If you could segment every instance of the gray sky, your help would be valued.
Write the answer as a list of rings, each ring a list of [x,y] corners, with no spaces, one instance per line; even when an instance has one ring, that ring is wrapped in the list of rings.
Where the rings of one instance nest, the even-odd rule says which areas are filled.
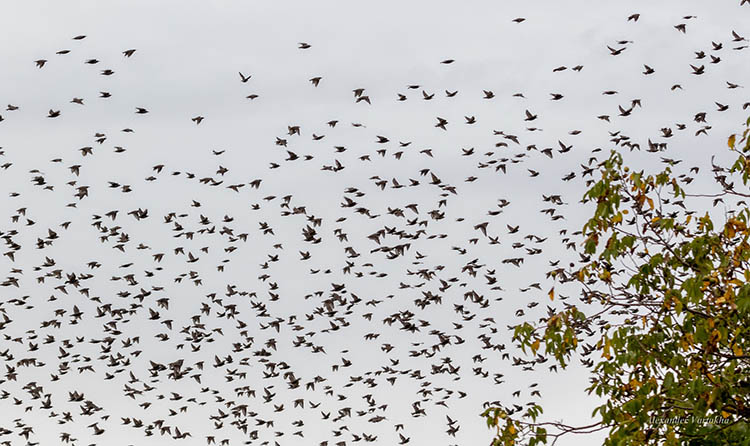
[[[377,435],[379,444],[395,444],[402,433],[414,444],[481,444],[491,437],[479,415],[484,401],[541,402],[547,418],[588,425],[597,400],[585,397],[586,371],[577,366],[554,375],[544,365],[526,373],[496,352],[482,349],[481,335],[518,357],[506,326],[518,322],[517,309],[536,320],[561,303],[547,299],[549,261],[574,261],[579,255],[561,245],[560,229],[578,230],[591,210],[577,203],[585,190],[580,165],[608,153],[614,131],[629,136],[644,149],[627,154],[629,162],[652,170],[661,169],[660,156],[678,158],[707,172],[711,155],[727,158],[726,139],[748,117],[746,80],[750,67],[745,41],[733,42],[731,31],[750,37],[750,8],[737,2],[648,1],[398,2],[106,2],[5,2],[0,7],[0,103],[20,108],[0,112],[0,158],[2,191],[0,230],[23,248],[0,259],[0,270],[19,284],[0,288],[0,309],[14,321],[2,328],[3,363],[19,372],[16,381],[1,376],[0,427],[13,431],[0,440],[23,445],[22,426],[34,426],[33,441],[51,445],[65,431],[81,444],[163,444],[167,437],[122,424],[121,418],[138,418],[146,426],[158,420],[192,434],[183,444],[204,444],[207,434],[236,445],[248,440],[229,417],[215,430],[216,416],[244,404],[258,416],[248,416],[248,432],[259,430],[253,444],[350,443],[360,434]],[[417,239],[380,238],[381,246],[411,243],[406,254],[391,261],[368,236],[384,228],[421,234]],[[181,358],[192,371],[179,381],[149,376],[150,361],[167,364]],[[382,320],[407,311],[426,324],[412,334]],[[349,300],[335,315],[314,314],[334,292]],[[79,402],[67,401],[75,389],[103,410],[82,416]],[[305,242],[301,231],[312,222],[305,217],[320,218],[318,245]],[[433,329],[452,341],[430,357],[410,355],[439,341]],[[263,377],[269,370],[254,353],[266,348],[280,375]],[[557,444],[599,444],[601,436],[563,437]],[[98,307],[132,310],[130,314],[96,317]],[[665,153],[646,153],[648,139],[669,144]],[[42,250],[35,246],[50,228],[60,236]],[[67,274],[94,274],[62,291]],[[442,303],[417,307],[426,292],[442,296]],[[703,125],[692,118],[707,111],[707,135],[694,135]],[[464,297],[472,289],[488,301],[484,308]],[[363,87],[372,104],[356,102],[352,90]],[[617,116],[634,98],[642,100],[629,117]],[[455,438],[447,435],[446,415],[459,422]],[[553,221],[539,210],[554,207],[566,219]],[[300,335],[326,354],[293,344]],[[233,363],[213,368],[215,358],[232,354]],[[223,227],[248,235],[246,242],[221,232]],[[74,305],[84,314],[79,324],[69,324]],[[148,208],[149,218],[137,220],[127,212]],[[416,419],[410,415],[417,400],[427,415]],[[559,193],[565,204],[557,206],[541,199]],[[464,267],[474,259],[481,266],[473,278]],[[111,351],[103,353],[99,339],[114,338]],[[426,168],[441,180],[437,186],[419,172]],[[189,377],[202,360],[201,385]],[[486,222],[493,243],[473,226]],[[144,392],[134,398],[124,396],[125,385]],[[234,392],[245,385],[256,391],[255,398]],[[289,369],[303,386],[289,390]],[[303,390],[317,375],[326,379],[312,390]],[[74,198],[78,186],[89,186],[87,198]],[[337,161],[346,168],[335,172],[320,169]],[[576,302],[575,288],[555,290]],[[705,65],[705,75],[692,75],[690,65]],[[100,215],[108,237],[91,225]],[[38,367],[17,366],[25,358],[36,358]],[[178,213],[179,231],[163,217]],[[501,261],[524,256],[519,269]],[[343,408],[351,408],[353,416],[333,421]],[[435,272],[431,280],[409,273],[421,270]],[[256,419],[275,420],[272,428],[256,426]],[[266,326],[276,318],[284,319],[278,332]],[[458,373],[434,373],[449,362]],[[207,176],[223,183],[215,187],[198,181]],[[235,320],[219,316],[235,304]],[[67,360],[72,370],[61,376],[58,365]],[[122,342],[136,335],[141,343],[126,347]],[[27,391],[36,386],[44,388],[36,400]],[[129,364],[112,363],[110,356],[120,354]],[[273,228],[274,236],[261,233],[261,222]],[[227,293],[227,285],[256,296]],[[446,131],[435,127],[439,117],[448,121]],[[300,135],[287,135],[289,126],[300,126]],[[281,214],[304,205],[305,214]],[[89,145],[94,153],[84,158],[79,149]],[[542,398],[529,396],[538,381]],[[672,128],[674,136],[664,139],[661,128]],[[264,387],[277,395],[266,404]],[[511,203],[491,216],[503,198]],[[62,111],[58,118],[46,118],[50,109]],[[518,136],[518,144],[493,131]],[[232,352],[252,337],[252,347]],[[612,57],[606,47],[627,49]],[[429,217],[433,209],[445,214],[440,220]],[[358,203],[344,209],[344,195]],[[355,212],[367,207],[375,219]],[[542,254],[529,255],[525,249],[542,248]],[[287,162],[287,149],[301,158]],[[59,328],[40,325],[56,318]],[[54,409],[42,407],[48,393]],[[382,191],[374,177],[389,181]],[[94,436],[93,422],[106,431]],[[242,84],[238,71],[253,77]],[[540,152],[553,147],[553,160]],[[74,421],[58,423],[70,411]],[[257,191],[247,184],[262,178]],[[560,142],[573,149],[559,154]],[[388,213],[399,207],[406,218]],[[644,76],[644,63],[656,71]],[[539,117],[526,122],[526,110]],[[156,305],[169,297],[169,309]],[[692,186],[710,185],[699,177]],[[142,289],[152,294],[137,302]],[[289,209],[279,206],[290,194]],[[103,215],[119,209],[115,220]],[[68,167],[81,165],[78,177]],[[322,76],[318,88],[308,81]],[[715,102],[730,106],[720,113]],[[137,49],[129,59],[121,51]],[[199,259],[187,264],[187,252]],[[686,23],[686,34],[673,26]],[[33,61],[48,60],[40,70]],[[302,397],[305,408],[292,407]],[[418,214],[405,207],[417,203]],[[237,193],[226,187],[243,184]]]

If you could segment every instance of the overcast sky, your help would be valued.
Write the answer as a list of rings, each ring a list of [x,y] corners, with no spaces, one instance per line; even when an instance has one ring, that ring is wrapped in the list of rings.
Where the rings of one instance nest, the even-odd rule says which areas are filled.
[[[414,444],[482,444],[492,437],[479,415],[483,402],[542,403],[547,419],[588,425],[598,401],[585,395],[586,371],[578,365],[555,375],[545,363],[528,372],[510,364],[522,354],[514,349],[507,326],[520,322],[519,308],[533,321],[562,304],[548,300],[550,262],[578,260],[578,254],[561,243],[582,225],[591,209],[578,203],[586,189],[580,166],[607,157],[614,135],[626,135],[642,149],[626,153],[629,163],[651,170],[662,169],[661,156],[682,159],[681,172],[695,165],[708,172],[711,155],[727,160],[726,140],[747,118],[748,41],[733,41],[732,31],[750,37],[750,6],[734,1],[590,1],[418,2],[43,1],[0,3],[0,167],[0,231],[6,238],[0,270],[19,284],[0,287],[0,309],[14,321],[0,328],[2,363],[17,370],[18,378],[0,377],[0,435],[0,440],[24,445],[23,425],[35,428],[29,440],[52,445],[64,431],[78,440],[74,444],[161,445],[169,438],[121,423],[123,418],[138,418],[148,425],[159,419],[193,435],[182,444],[204,444],[207,435],[238,445],[249,438],[230,423],[241,418],[210,419],[243,403],[259,415],[248,418],[248,432],[259,430],[254,444],[352,443],[360,434],[377,435],[379,444],[396,444],[403,433]],[[149,373],[150,361],[166,364],[182,358],[193,370],[179,382]],[[408,311],[421,330],[413,334],[383,320]],[[349,300],[334,315],[314,314],[333,293]],[[103,410],[85,416],[68,394],[76,390]],[[557,445],[600,444],[602,435],[560,438]],[[440,341],[433,329],[451,340],[432,357],[411,355]],[[420,236],[409,240],[390,235],[376,242],[367,236],[388,228]],[[391,260],[377,247],[410,243],[404,255]],[[105,305],[134,310],[120,318],[96,313]],[[511,358],[483,348],[482,335],[505,347]],[[305,242],[302,231],[317,218],[317,244]],[[429,291],[443,300],[421,309],[415,302]],[[278,377],[252,353],[267,349]],[[648,140],[669,143],[665,152],[647,154]],[[66,282],[70,274],[94,274],[77,288]],[[303,385],[289,390],[284,362]],[[461,426],[453,438],[447,434],[447,415]],[[326,353],[293,344],[300,335]],[[559,288],[570,304],[577,302],[574,288]],[[482,296],[483,306],[464,297],[471,289]],[[107,353],[97,341],[110,336],[116,339]],[[215,357],[233,356],[233,363],[214,367]],[[234,392],[243,385],[257,391],[255,398]],[[144,391],[133,399],[123,395],[127,386]],[[343,408],[352,408],[352,417],[332,421]],[[370,103],[355,100],[354,89],[363,89]],[[539,211],[551,208],[565,219],[554,220]],[[233,320],[222,316],[229,304],[239,312]],[[37,367],[19,366],[17,361],[36,357]],[[75,305],[83,314],[79,323],[70,324]],[[456,374],[432,373],[448,366],[461,368]],[[148,217],[138,220],[128,212],[148,209]],[[274,427],[257,427],[255,419],[274,420]],[[705,74],[694,76],[690,65],[705,65]],[[190,378],[204,360],[200,384]],[[411,416],[417,400],[427,416]],[[76,198],[79,186],[88,186],[88,197]],[[520,268],[501,261],[524,257]],[[328,380],[303,390],[317,375]],[[283,319],[279,332],[267,325],[278,318]],[[699,175],[692,187],[711,187]],[[61,377],[61,362],[68,362],[72,370]],[[111,363],[118,352],[131,363]],[[563,205],[542,200],[560,194]],[[264,387],[277,396],[264,403]],[[252,347],[232,352],[251,337]],[[351,377],[373,378],[374,387]],[[487,222],[486,236],[474,226]],[[256,296],[227,293],[228,287]],[[28,391],[41,385],[40,399]],[[141,303],[134,295],[151,290]],[[476,259],[476,276],[466,265]],[[706,124],[693,120],[706,111]],[[106,431],[96,437],[93,422]],[[74,421],[59,423],[66,411]],[[345,196],[358,204],[345,208]],[[164,222],[167,214],[186,215]],[[59,328],[41,323],[57,319]],[[43,407],[49,393],[53,409]],[[156,304],[168,297],[169,309]],[[257,190],[248,183],[263,179]]]

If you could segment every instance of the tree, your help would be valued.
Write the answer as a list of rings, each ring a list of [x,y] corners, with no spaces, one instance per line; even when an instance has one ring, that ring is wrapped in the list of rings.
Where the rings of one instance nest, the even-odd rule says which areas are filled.
[[[750,171],[750,118],[742,134],[729,136],[728,145],[737,158],[729,168],[715,165],[712,157],[712,173],[719,192],[714,194],[689,194],[685,178],[672,172],[676,161],[666,159],[667,167],[656,175],[633,171],[623,164],[623,156],[615,151],[599,166],[601,177],[584,195],[583,201],[596,209],[580,233],[585,260],[568,269],[559,268],[548,273],[556,282],[577,284],[584,303],[578,307],[570,305],[535,324],[527,321],[514,327],[514,340],[524,352],[531,352],[535,358],[553,359],[564,368],[574,355],[599,357],[582,360],[588,367],[591,385],[586,390],[607,400],[594,410],[595,424],[574,427],[540,420],[542,407],[530,403],[524,411],[492,406],[482,414],[496,433],[491,446],[546,443],[568,433],[582,433],[608,429],[605,445],[711,445],[750,444],[750,209],[745,202]],[[729,210],[722,216],[711,215],[713,206],[699,206],[707,200],[714,204],[723,201]],[[554,300],[554,287],[548,295]]]

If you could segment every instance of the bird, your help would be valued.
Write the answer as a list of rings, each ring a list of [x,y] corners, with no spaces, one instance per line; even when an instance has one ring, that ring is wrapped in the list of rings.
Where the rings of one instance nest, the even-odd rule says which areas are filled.
[[[448,123],[448,121],[443,118],[439,117],[437,117],[438,123],[434,126],[440,128],[443,130],[447,130],[446,126]]]

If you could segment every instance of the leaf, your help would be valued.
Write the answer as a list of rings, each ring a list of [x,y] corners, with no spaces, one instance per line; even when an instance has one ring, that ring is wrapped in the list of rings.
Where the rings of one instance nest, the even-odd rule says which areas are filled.
[[[551,301],[552,300],[553,302],[554,298],[554,287],[549,290],[548,295]]]
[[[728,139],[728,144],[729,148],[734,148],[736,137],[735,133],[734,135],[733,133]]]
[[[534,354],[536,354],[536,353],[539,348],[540,344],[540,340],[538,339],[537,339],[530,346]]]
[[[673,387],[674,383],[674,376],[672,372],[667,372],[667,373],[664,378],[663,387],[664,389],[669,390]]]

